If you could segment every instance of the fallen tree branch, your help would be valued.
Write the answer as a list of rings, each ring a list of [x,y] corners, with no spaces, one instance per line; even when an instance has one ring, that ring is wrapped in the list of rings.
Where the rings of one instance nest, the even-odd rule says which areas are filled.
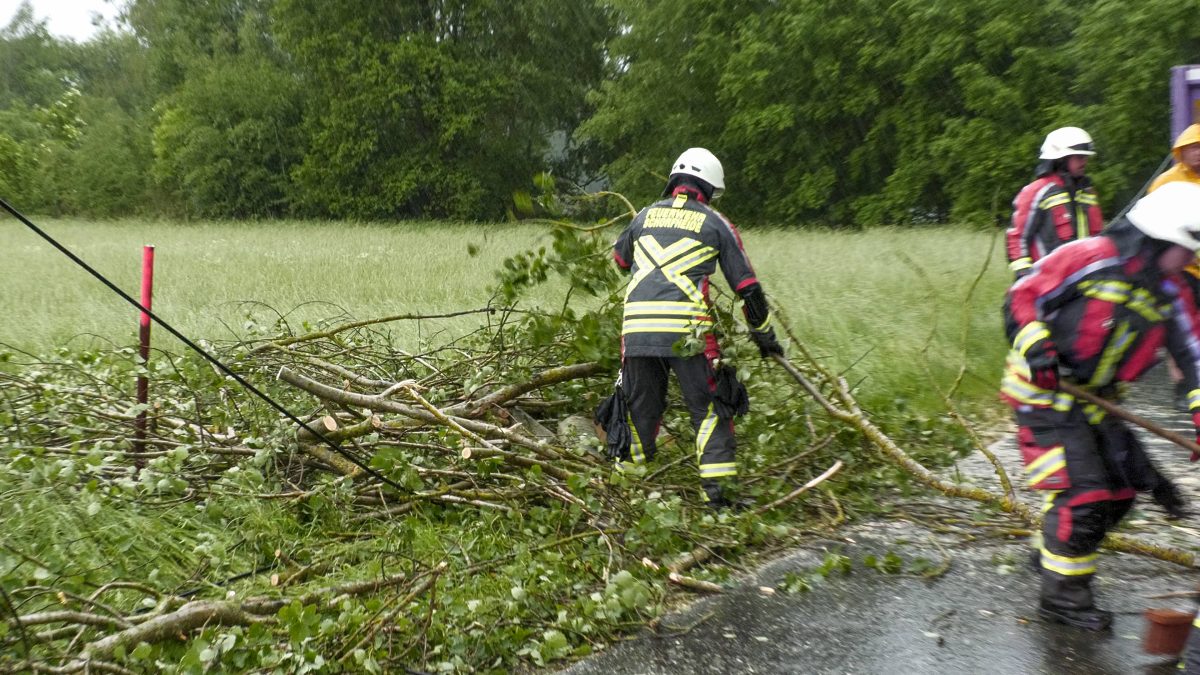
[[[131,627],[86,645],[79,659],[85,663],[96,658],[110,655],[119,647],[131,648],[142,642],[152,643],[208,625],[247,625],[273,620],[266,617],[254,615],[247,611],[238,603],[223,601],[191,601],[170,613],[153,618],[139,625]]]
[[[828,479],[838,472],[845,465],[839,460],[823,473],[799,488],[784,496],[768,504],[758,507],[751,512],[751,516],[759,516],[792,501],[812,488]]]

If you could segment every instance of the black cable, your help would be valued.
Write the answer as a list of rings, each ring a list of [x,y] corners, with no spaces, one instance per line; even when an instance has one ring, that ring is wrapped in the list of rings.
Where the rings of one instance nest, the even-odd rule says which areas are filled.
[[[407,492],[403,487],[368,466],[334,442],[302,421],[288,410],[166,322],[138,302],[72,252],[25,217],[5,200],[0,197],[0,206],[11,214],[39,236],[74,262],[126,301],[147,315],[160,326],[233,379],[238,383],[299,426],[311,433],[339,454],[371,476],[402,492]]]

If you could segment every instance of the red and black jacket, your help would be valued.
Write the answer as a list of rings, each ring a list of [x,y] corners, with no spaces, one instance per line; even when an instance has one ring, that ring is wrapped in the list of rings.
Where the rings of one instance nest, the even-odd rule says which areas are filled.
[[[1103,228],[1103,219],[1096,192],[1086,177],[1072,178],[1060,173],[1052,173],[1040,177],[1022,189],[1013,201],[1012,225],[1006,232],[1008,261],[1012,270],[1019,277],[1024,275],[1035,262],[1063,244],[1100,233]]]
[[[1123,218],[1103,235],[1069,243],[1043,259],[1009,289],[1007,303],[1013,345],[1001,393],[1013,406],[1051,406],[1056,394],[1033,386],[1024,357],[1025,351],[1040,336],[1048,336],[1056,348],[1062,376],[1094,391],[1104,391],[1116,383],[1133,381],[1156,362],[1158,349],[1165,344],[1182,371],[1193,409],[1200,407],[1200,333],[1197,329],[1195,303],[1188,285],[1178,276],[1164,278],[1158,273],[1148,249],[1152,244]]]

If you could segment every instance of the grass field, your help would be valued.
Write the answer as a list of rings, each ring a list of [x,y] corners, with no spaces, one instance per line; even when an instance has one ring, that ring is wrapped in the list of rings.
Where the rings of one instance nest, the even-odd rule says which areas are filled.
[[[399,600],[400,592],[330,605],[295,601],[271,617],[273,628],[213,625],[191,633],[192,640],[142,643],[121,662],[140,672],[302,672],[321,658],[387,654],[391,673],[406,663],[441,672],[502,672],[578,656],[660,614],[668,591],[638,560],[673,558],[699,540],[747,542],[732,555],[742,565],[762,546],[794,545],[800,529],[825,527],[820,500],[761,518],[719,518],[683,500],[695,490],[690,443],[676,443],[662,451],[662,475],[643,488],[601,471],[571,488],[589,510],[615,519],[623,535],[616,549],[595,537],[582,509],[528,492],[545,478],[541,470],[460,462],[459,440],[441,431],[365,440],[359,450],[406,483],[399,500],[426,486],[432,495],[467,474],[474,499],[512,499],[514,512],[423,503],[403,515],[366,517],[378,505],[358,502],[356,484],[321,470],[296,477],[291,427],[191,359],[181,364],[183,388],[163,383],[166,410],[232,420],[253,452],[233,460],[172,438],[141,473],[119,459],[128,439],[108,436],[109,411],[78,404],[80,383],[127,382],[128,362],[69,353],[21,371],[32,384],[13,397],[0,386],[0,586],[8,595],[56,584],[77,595],[129,579],[173,593],[196,590],[205,598],[297,596],[276,586],[274,571],[315,570],[305,587],[316,588],[449,562],[446,580],[428,600]],[[858,399],[878,423],[918,458],[944,463],[963,447],[964,434],[949,422],[941,393],[967,367],[957,398],[980,430],[991,426],[1003,346],[997,310],[1007,275],[995,235],[958,228],[852,232],[749,230],[744,238],[760,278],[804,345],[860,387]],[[245,331],[246,302],[263,303],[288,314],[292,328],[341,315],[368,318],[405,313],[444,313],[485,306],[505,257],[549,242],[545,229],[532,225],[351,225],[332,223],[178,223],[45,221],[40,224],[135,296],[141,243],[157,244],[156,310],[192,337],[225,340]],[[12,220],[0,222],[0,342],[38,353],[85,346],[93,340],[133,343],[136,312]],[[795,454],[837,425],[818,415],[805,417],[806,400],[777,369],[759,381],[753,411],[739,425],[739,457],[748,494],[772,500],[840,458],[849,465],[833,486],[848,516],[875,508],[879,492],[905,483],[854,435]],[[421,332],[466,329],[476,318],[420,322]],[[401,347],[418,338],[414,323],[397,323],[390,338]],[[560,307],[563,288],[550,285],[529,301]],[[730,569],[717,563],[695,572],[705,581],[724,582]],[[17,639],[0,633],[0,671]],[[348,650],[385,623],[376,647]],[[39,611],[67,603],[38,590]],[[156,345],[170,351],[183,351],[159,330]],[[311,399],[286,391],[284,400],[310,407]],[[130,607],[137,595],[113,597]]]
[[[302,323],[347,315],[360,319],[407,313],[435,314],[484,307],[495,272],[507,256],[547,242],[545,229],[535,225],[430,223],[393,225],[332,223],[180,223],[145,221],[93,222],[48,219],[39,224],[133,296],[138,295],[140,248],[145,242],[157,245],[154,310],[193,338],[228,339],[243,333],[250,302],[263,303],[286,315],[296,331]],[[990,398],[1003,352],[998,310],[1007,274],[994,235],[962,227],[846,232],[750,229],[743,238],[762,282],[808,345],[850,375],[876,403],[902,397],[924,406],[936,406],[938,397],[930,391],[927,366],[944,386],[965,362],[970,370],[963,385],[969,397]],[[135,342],[136,312],[14,219],[0,221],[0,341],[33,352],[98,337],[121,345]],[[396,341],[415,341],[417,333],[471,325],[472,319],[394,325]],[[159,330],[155,345],[174,351],[181,348]],[[271,320],[272,312],[259,307],[253,314],[260,320]],[[982,269],[982,281],[967,298]]]

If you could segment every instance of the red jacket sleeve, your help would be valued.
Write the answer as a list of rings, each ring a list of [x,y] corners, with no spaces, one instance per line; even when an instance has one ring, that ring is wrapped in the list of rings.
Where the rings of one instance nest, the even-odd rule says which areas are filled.
[[[1036,221],[1038,214],[1036,199],[1043,186],[1043,181],[1035,181],[1022,189],[1014,199],[1011,227],[1006,231],[1007,254],[1011,270],[1018,273],[1030,268],[1033,263],[1030,243],[1036,232]]]

